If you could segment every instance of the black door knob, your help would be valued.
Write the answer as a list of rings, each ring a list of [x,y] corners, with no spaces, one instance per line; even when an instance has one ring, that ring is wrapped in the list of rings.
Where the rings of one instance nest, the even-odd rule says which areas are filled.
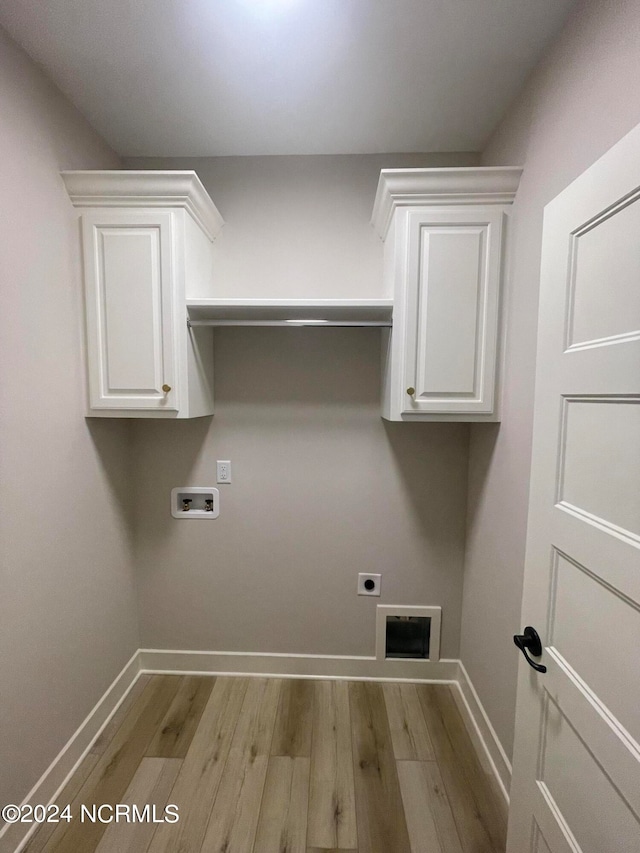
[[[528,650],[535,657],[541,656],[542,652],[542,645],[537,631],[532,626],[526,626],[522,635],[514,635],[513,639],[515,644],[522,652],[529,665],[538,672],[543,673],[547,672],[546,666],[537,663],[529,657]]]

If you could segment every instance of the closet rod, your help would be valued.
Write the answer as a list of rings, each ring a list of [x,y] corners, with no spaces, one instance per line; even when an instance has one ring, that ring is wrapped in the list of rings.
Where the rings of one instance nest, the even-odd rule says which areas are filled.
[[[344,321],[304,319],[274,320],[242,320],[220,319],[210,319],[208,320],[187,320],[187,324],[190,328],[203,326],[214,327],[245,327],[249,326],[264,327],[294,327],[305,326],[328,327],[370,327],[389,328],[393,325],[391,321],[360,321],[354,320]]]

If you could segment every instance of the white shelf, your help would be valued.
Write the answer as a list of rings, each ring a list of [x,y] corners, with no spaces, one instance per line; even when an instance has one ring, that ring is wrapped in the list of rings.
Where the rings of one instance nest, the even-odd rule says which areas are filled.
[[[231,325],[256,326],[315,325],[322,326],[390,326],[392,320],[393,300],[389,299],[186,299],[190,325],[227,326]]]

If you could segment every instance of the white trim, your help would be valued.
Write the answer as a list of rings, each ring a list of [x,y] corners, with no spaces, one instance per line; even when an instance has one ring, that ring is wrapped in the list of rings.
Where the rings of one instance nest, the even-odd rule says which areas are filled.
[[[494,775],[507,807],[509,803],[509,794],[512,771],[512,765],[494,729],[463,663],[459,661],[456,682],[459,691],[454,691],[454,695],[475,747],[477,753],[487,769]]]
[[[484,204],[508,204],[513,203],[523,169],[515,167],[461,167],[451,168],[387,169],[381,171],[374,204],[371,223],[381,239],[385,241],[395,210],[401,206]]]
[[[558,853],[582,853],[582,849],[576,840],[565,818],[548,788],[544,782],[536,780],[533,808],[534,826],[537,825],[538,829],[545,840],[546,845]]]
[[[542,682],[544,688],[564,719],[568,721],[613,785],[636,815],[640,809],[640,792],[638,788],[638,766],[640,762],[640,745],[603,703],[593,690],[568,663],[555,647],[545,647],[548,658],[548,671]]]
[[[109,722],[132,688],[140,674],[139,659],[139,651],[136,651],[68,741],[23,800],[22,804],[46,804],[53,802],[75,772],[89,751],[97,738]],[[1,852],[13,850],[17,853],[22,850],[28,840],[37,828],[38,824],[26,824],[16,823],[4,825],[0,831],[0,848]]]
[[[62,171],[61,175],[74,207],[105,207],[182,208],[188,213],[212,242],[224,224],[224,220],[194,171],[108,170],[93,170],[89,171]]]
[[[441,607],[437,606],[393,605],[386,605],[378,604],[376,611],[376,660],[383,663],[388,667],[390,663],[402,659],[392,658],[386,659],[386,620],[388,616],[410,616],[427,617],[431,619],[430,633],[429,656],[427,662],[436,664],[440,659]]]
[[[388,681],[441,682],[454,682],[458,673],[458,660],[442,660],[438,661],[399,659],[378,661],[375,657],[362,656],[307,655],[299,654],[197,651],[151,649],[140,649],[140,664],[142,672],[170,674],[247,675],[300,678]]]

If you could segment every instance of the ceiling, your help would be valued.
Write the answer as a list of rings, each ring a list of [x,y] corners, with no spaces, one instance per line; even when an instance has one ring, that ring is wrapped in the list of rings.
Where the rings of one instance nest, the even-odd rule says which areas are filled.
[[[43,68],[120,155],[181,156],[366,153],[480,150],[529,72],[561,26],[575,0],[0,0],[0,22]]]

